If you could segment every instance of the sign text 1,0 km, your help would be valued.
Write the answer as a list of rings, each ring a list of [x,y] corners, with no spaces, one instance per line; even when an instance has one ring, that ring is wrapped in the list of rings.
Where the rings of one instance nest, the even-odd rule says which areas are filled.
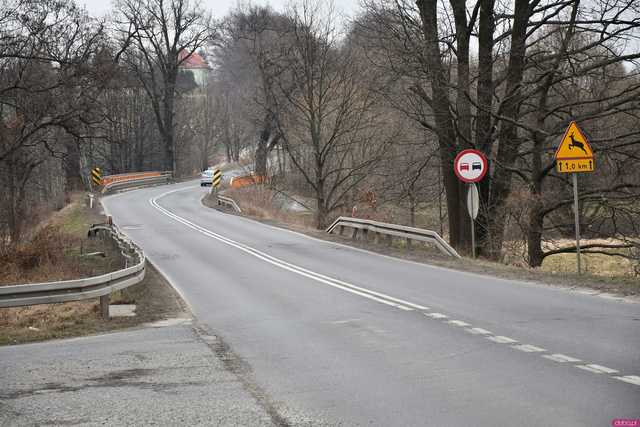
[[[458,178],[462,181],[468,183],[473,183],[481,181],[487,173],[488,165],[486,158],[480,151],[472,149],[467,149],[459,152],[454,161],[454,170]]]

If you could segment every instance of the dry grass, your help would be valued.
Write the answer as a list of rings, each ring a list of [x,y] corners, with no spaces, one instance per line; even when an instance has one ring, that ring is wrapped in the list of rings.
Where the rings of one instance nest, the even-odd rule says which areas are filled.
[[[77,335],[79,331],[93,330],[101,321],[99,313],[99,304],[95,301],[79,301],[65,303],[12,308],[0,309],[0,345]]]
[[[53,215],[48,222],[37,227],[31,240],[21,243],[12,253],[0,255],[0,285],[51,281],[93,276],[123,268],[122,260],[118,250],[109,239],[87,239],[86,235],[89,225],[104,221],[97,211],[85,206],[81,197],[76,196],[70,205]],[[185,311],[173,290],[153,268],[148,266],[144,282],[111,295],[111,304],[126,303],[139,304],[136,318],[113,319],[106,321],[100,317],[98,299],[64,303],[0,309],[0,345],[20,343],[55,338],[83,335],[135,325],[141,323],[179,315]],[[82,253],[103,251],[106,257],[83,257]]]
[[[98,299],[64,303],[0,309],[0,345],[14,344],[92,334],[130,327],[144,323],[174,317],[189,317],[188,311],[173,289],[153,267],[148,264],[145,279],[140,283],[111,295],[111,304],[124,303],[137,304],[136,317],[122,318],[113,318],[107,321],[102,319],[99,312]]]
[[[581,262],[583,271],[587,273],[607,277],[636,277],[634,263],[630,260],[622,257],[599,254],[581,254]],[[564,273],[577,273],[577,265],[576,254],[558,254],[546,258],[541,268],[545,271]]]
[[[93,223],[104,221],[102,217],[84,205],[81,199],[77,198],[72,203],[57,213],[45,224],[39,226],[31,239],[20,243],[10,251],[0,254],[0,285],[40,282],[73,279],[102,274],[121,268],[122,260],[111,242],[98,239],[87,239],[86,234],[89,226]],[[92,252],[104,252],[106,257],[87,257],[83,255]]]
[[[231,189],[225,192],[225,195],[235,200],[239,205],[245,215],[264,220],[281,222],[299,227],[308,228],[313,227],[314,219],[312,213],[300,212],[292,212],[276,207],[273,202],[276,193],[265,186],[258,185],[237,189]]]

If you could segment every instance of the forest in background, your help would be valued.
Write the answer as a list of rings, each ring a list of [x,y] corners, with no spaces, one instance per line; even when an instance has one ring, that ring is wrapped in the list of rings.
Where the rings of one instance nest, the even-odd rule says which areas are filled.
[[[568,124],[575,119],[587,135],[596,155],[596,172],[580,175],[580,215],[586,251],[640,259],[640,173],[636,165],[640,155],[640,4],[634,0],[589,1],[581,0],[472,0],[363,0],[360,14],[346,21],[329,2],[296,1],[284,12],[248,4],[217,20],[195,0],[117,0],[109,17],[96,20],[72,2],[52,0],[5,1],[0,8],[0,185],[5,195],[0,206],[0,251],[10,251],[46,213],[61,208],[71,190],[90,190],[89,169],[98,166],[107,174],[164,169],[180,177],[192,176],[223,159],[232,163],[248,152],[256,175],[269,175],[269,185],[278,191],[311,199],[317,228],[322,228],[333,218],[361,206],[371,218],[437,229],[461,252],[470,252],[470,225],[465,202],[465,187],[453,173],[453,158],[466,147],[481,150],[489,160],[490,171],[480,184],[477,250],[486,258],[500,260],[506,251],[518,250],[529,265],[537,268],[547,256],[576,251],[571,241],[574,231],[570,176],[556,173],[553,155]],[[209,63],[204,85],[185,66],[195,53]]]

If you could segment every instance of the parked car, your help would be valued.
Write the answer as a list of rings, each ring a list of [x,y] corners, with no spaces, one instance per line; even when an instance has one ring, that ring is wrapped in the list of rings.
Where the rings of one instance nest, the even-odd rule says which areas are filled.
[[[201,187],[207,186],[211,186],[212,184],[214,171],[210,169],[206,169],[208,170],[203,171],[201,175],[200,182]]]

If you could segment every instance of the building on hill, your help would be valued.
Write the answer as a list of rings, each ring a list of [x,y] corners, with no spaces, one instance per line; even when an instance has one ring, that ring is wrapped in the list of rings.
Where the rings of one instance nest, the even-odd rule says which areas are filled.
[[[195,84],[200,88],[204,88],[206,86],[209,75],[211,71],[211,68],[202,56],[194,51],[190,56],[184,50],[179,53],[179,60],[181,61],[180,68],[181,72],[186,73],[191,73]]]

